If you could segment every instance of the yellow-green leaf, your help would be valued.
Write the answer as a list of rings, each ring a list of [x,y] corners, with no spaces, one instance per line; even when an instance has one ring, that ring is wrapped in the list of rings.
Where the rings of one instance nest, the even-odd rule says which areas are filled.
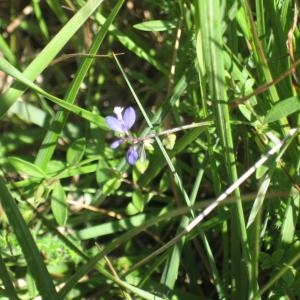
[[[133,27],[136,29],[144,31],[151,31],[153,32],[164,31],[175,28],[176,27],[175,23],[171,21],[159,20],[150,20],[152,21],[148,21],[136,24]]]
[[[57,183],[53,190],[51,197],[51,208],[54,216],[58,224],[61,226],[65,225],[68,217],[68,208],[66,195],[64,190],[60,182],[57,182]]]
[[[295,112],[300,111],[300,100],[298,96],[294,97],[293,97],[283,100],[282,100],[274,105],[267,114],[264,120],[264,123],[270,123],[281,119],[282,118],[286,117]]]
[[[8,160],[8,164],[19,173],[28,175],[32,177],[40,178],[44,178],[46,177],[46,173],[40,168],[36,165],[32,163],[25,160],[21,159],[17,157],[9,157]]]

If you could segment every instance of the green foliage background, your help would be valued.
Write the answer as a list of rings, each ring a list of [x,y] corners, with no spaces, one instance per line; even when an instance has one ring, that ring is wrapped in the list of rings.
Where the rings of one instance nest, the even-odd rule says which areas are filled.
[[[0,143],[0,299],[100,299],[296,299],[300,297],[299,261],[300,256],[299,223],[300,190],[299,119],[300,106],[297,59],[299,55],[298,2],[290,0],[251,1],[243,0],[147,1],[20,0],[0,2],[0,126],[1,130]],[[139,117],[131,132],[138,138],[153,137],[152,150],[147,150],[147,159],[131,167],[126,161],[126,144],[115,151],[109,147],[114,135],[105,123],[104,118],[112,113],[115,106],[134,107]],[[267,161],[262,165],[256,162],[265,155]]]

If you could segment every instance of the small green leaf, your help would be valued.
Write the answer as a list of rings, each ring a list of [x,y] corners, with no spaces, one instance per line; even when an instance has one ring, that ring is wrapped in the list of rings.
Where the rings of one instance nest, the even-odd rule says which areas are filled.
[[[287,198],[287,205],[284,218],[283,217],[283,222],[281,230],[281,239],[282,243],[289,244],[290,244],[295,240],[295,236],[297,231],[296,226],[297,222],[295,221],[297,220],[299,215],[300,199],[299,192],[295,191],[295,195],[293,187],[291,190],[291,194],[289,198]]]
[[[68,271],[68,266],[69,268],[68,264],[64,263],[52,263],[47,266],[49,271],[52,274],[56,274],[54,275],[59,276],[67,273]]]
[[[75,140],[70,146],[67,151],[67,160],[68,164],[73,165],[74,165],[80,162],[80,161],[84,155],[86,147],[86,140],[85,138],[82,138]]]
[[[172,134],[168,134],[163,140],[163,144],[165,145],[166,149],[171,150],[174,148],[175,143],[176,139],[176,136],[173,132]]]
[[[120,186],[122,182],[121,178],[112,178],[105,182],[105,183],[102,188],[102,191],[104,195],[109,195],[115,192]]]
[[[254,222],[262,208],[269,185],[271,181],[270,174],[266,173],[264,178],[261,183],[255,200],[252,207],[248,220],[247,224],[247,228],[249,228],[252,223]]]
[[[138,214],[139,212],[132,202],[131,202],[127,205],[126,210],[126,214],[130,216]]]
[[[160,31],[164,31],[175,28],[176,27],[175,23],[171,21],[157,20],[150,20],[152,21],[148,21],[136,24],[133,27],[136,29],[144,31],[151,31],[155,32]]]
[[[274,105],[267,114],[265,118],[264,123],[270,123],[276,121],[289,115],[295,112],[300,111],[300,101],[299,97],[293,97],[286,99],[279,102]]]
[[[32,177],[40,178],[44,178],[46,177],[46,173],[40,168],[36,165],[32,163],[25,160],[21,159],[17,157],[8,157],[8,162],[10,166],[14,168],[17,172],[28,175]]]
[[[64,190],[60,182],[57,182],[57,183],[53,190],[51,197],[51,208],[54,216],[58,224],[61,226],[65,225],[67,220],[68,214],[68,208],[66,195]]]
[[[167,172],[164,172],[162,177],[159,182],[159,191],[162,193],[167,191],[170,185],[170,179]]]
[[[133,175],[133,181],[135,182],[139,181],[138,180],[141,176],[146,170],[148,168],[149,162],[148,160],[141,160],[139,159],[136,163],[135,168],[133,168],[132,177]]]
[[[34,198],[35,203],[39,203],[45,193],[46,189],[45,184],[44,186],[44,182],[43,182],[40,184],[39,185],[35,191]]]
[[[143,212],[144,208],[144,205],[146,201],[145,197],[140,190],[135,190],[132,194],[132,202],[138,213]]]

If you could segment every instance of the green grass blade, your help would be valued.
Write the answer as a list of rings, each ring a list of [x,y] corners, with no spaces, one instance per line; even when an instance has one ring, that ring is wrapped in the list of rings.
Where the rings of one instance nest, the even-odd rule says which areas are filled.
[[[7,43],[3,37],[4,36],[0,35],[0,48],[2,52],[9,62],[15,65],[17,64],[17,60],[14,54],[9,47]]]
[[[26,224],[15,202],[2,177],[0,177],[0,198],[2,206],[5,212],[10,224],[14,231],[21,247],[29,269],[34,279],[41,296],[44,299],[60,299],[60,298],[56,291],[52,280],[46,268],[38,249]]]
[[[150,20],[152,21],[147,21],[133,25],[134,28],[143,31],[149,31],[153,32],[158,31],[165,31],[169,29],[173,29],[176,28],[176,24],[174,24],[174,22],[162,20]]]
[[[186,241],[186,237],[182,237],[169,251],[169,254],[167,258],[166,264],[165,264],[163,273],[161,277],[161,283],[167,287],[171,290],[174,289],[175,284],[178,276],[180,262],[181,262],[182,251]],[[183,217],[177,230],[177,234],[178,234],[189,224],[189,220],[191,220],[187,217]]]
[[[2,281],[3,286],[5,287],[5,294],[9,299],[13,300],[17,300],[19,299],[15,289],[12,281],[9,275],[8,271],[2,258],[0,254],[0,277]]]
[[[213,104],[213,112],[216,125],[224,153],[224,159],[223,164],[226,169],[229,183],[233,183],[238,179],[236,166],[236,162],[233,150],[234,148],[231,128],[230,127],[230,117],[227,103],[228,99],[226,91],[226,77],[225,64],[222,34],[223,36],[223,30],[221,26],[222,21],[221,7],[219,1],[207,1],[196,10],[200,12],[199,17],[199,21],[198,35],[201,36],[202,46],[196,50],[204,53],[204,61],[207,74],[207,79],[209,83],[209,89]],[[245,288],[250,280],[251,274],[250,254],[248,249],[247,240],[247,235],[243,211],[239,189],[236,189],[235,194],[237,198],[236,204],[232,206],[233,212],[231,221],[232,223],[231,249],[232,263],[233,294],[238,298],[245,298],[247,294]],[[241,280],[241,254],[239,250],[240,245],[242,245],[246,269],[244,268],[245,275],[242,276],[244,280]],[[246,279],[246,273],[249,278]]]
[[[294,97],[282,100],[274,105],[267,114],[264,120],[264,124],[272,122],[277,121],[288,116],[293,113],[298,112],[300,111],[300,100],[298,96]]]
[[[66,225],[67,220],[69,212],[69,206],[68,206],[66,194],[60,182],[58,181],[53,189],[51,196],[51,209],[54,217],[58,225],[62,226]]]
[[[19,89],[24,90],[24,86],[28,87],[40,94],[54,103],[71,112],[95,124],[104,130],[108,129],[106,124],[103,118],[96,114],[92,113],[73,104],[65,101],[48,93],[32,82],[20,72],[10,64],[3,58],[0,57],[0,70],[3,70],[7,74],[13,77],[22,83],[24,85],[18,85]]]
[[[139,226],[148,219],[152,217],[151,216],[144,214],[139,214],[133,216],[129,218],[125,218],[120,220],[108,222],[103,223],[95,226],[91,226],[78,231],[78,236],[81,240],[92,239],[98,237],[107,235],[131,229]]]
[[[67,22],[67,19],[66,12],[61,5],[62,4],[58,1],[60,0],[46,0],[47,2],[47,3],[61,23],[63,24]]]
[[[33,3],[33,7],[35,15],[35,16],[37,19],[39,27],[45,39],[47,39],[49,38],[49,34],[47,26],[44,18],[42,13],[42,9],[40,6],[40,1],[38,0],[33,0],[32,3]]]
[[[290,195],[287,202],[287,207],[285,212],[284,221],[282,225],[281,234],[281,241],[283,245],[285,245],[293,243],[296,231],[296,224],[299,217],[300,201],[299,189],[297,191],[293,185],[290,189]]]

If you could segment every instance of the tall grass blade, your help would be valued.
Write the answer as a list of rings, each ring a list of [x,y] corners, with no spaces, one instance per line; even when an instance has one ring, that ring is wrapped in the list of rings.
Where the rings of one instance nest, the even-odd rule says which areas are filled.
[[[2,206],[5,212],[8,219],[10,225],[13,229],[15,233],[19,243],[21,247],[29,269],[34,279],[41,296],[44,299],[61,299],[57,293],[55,287],[46,267],[43,261],[39,251],[33,238],[16,204],[16,203],[6,185],[4,179],[0,176],[0,198]]]

